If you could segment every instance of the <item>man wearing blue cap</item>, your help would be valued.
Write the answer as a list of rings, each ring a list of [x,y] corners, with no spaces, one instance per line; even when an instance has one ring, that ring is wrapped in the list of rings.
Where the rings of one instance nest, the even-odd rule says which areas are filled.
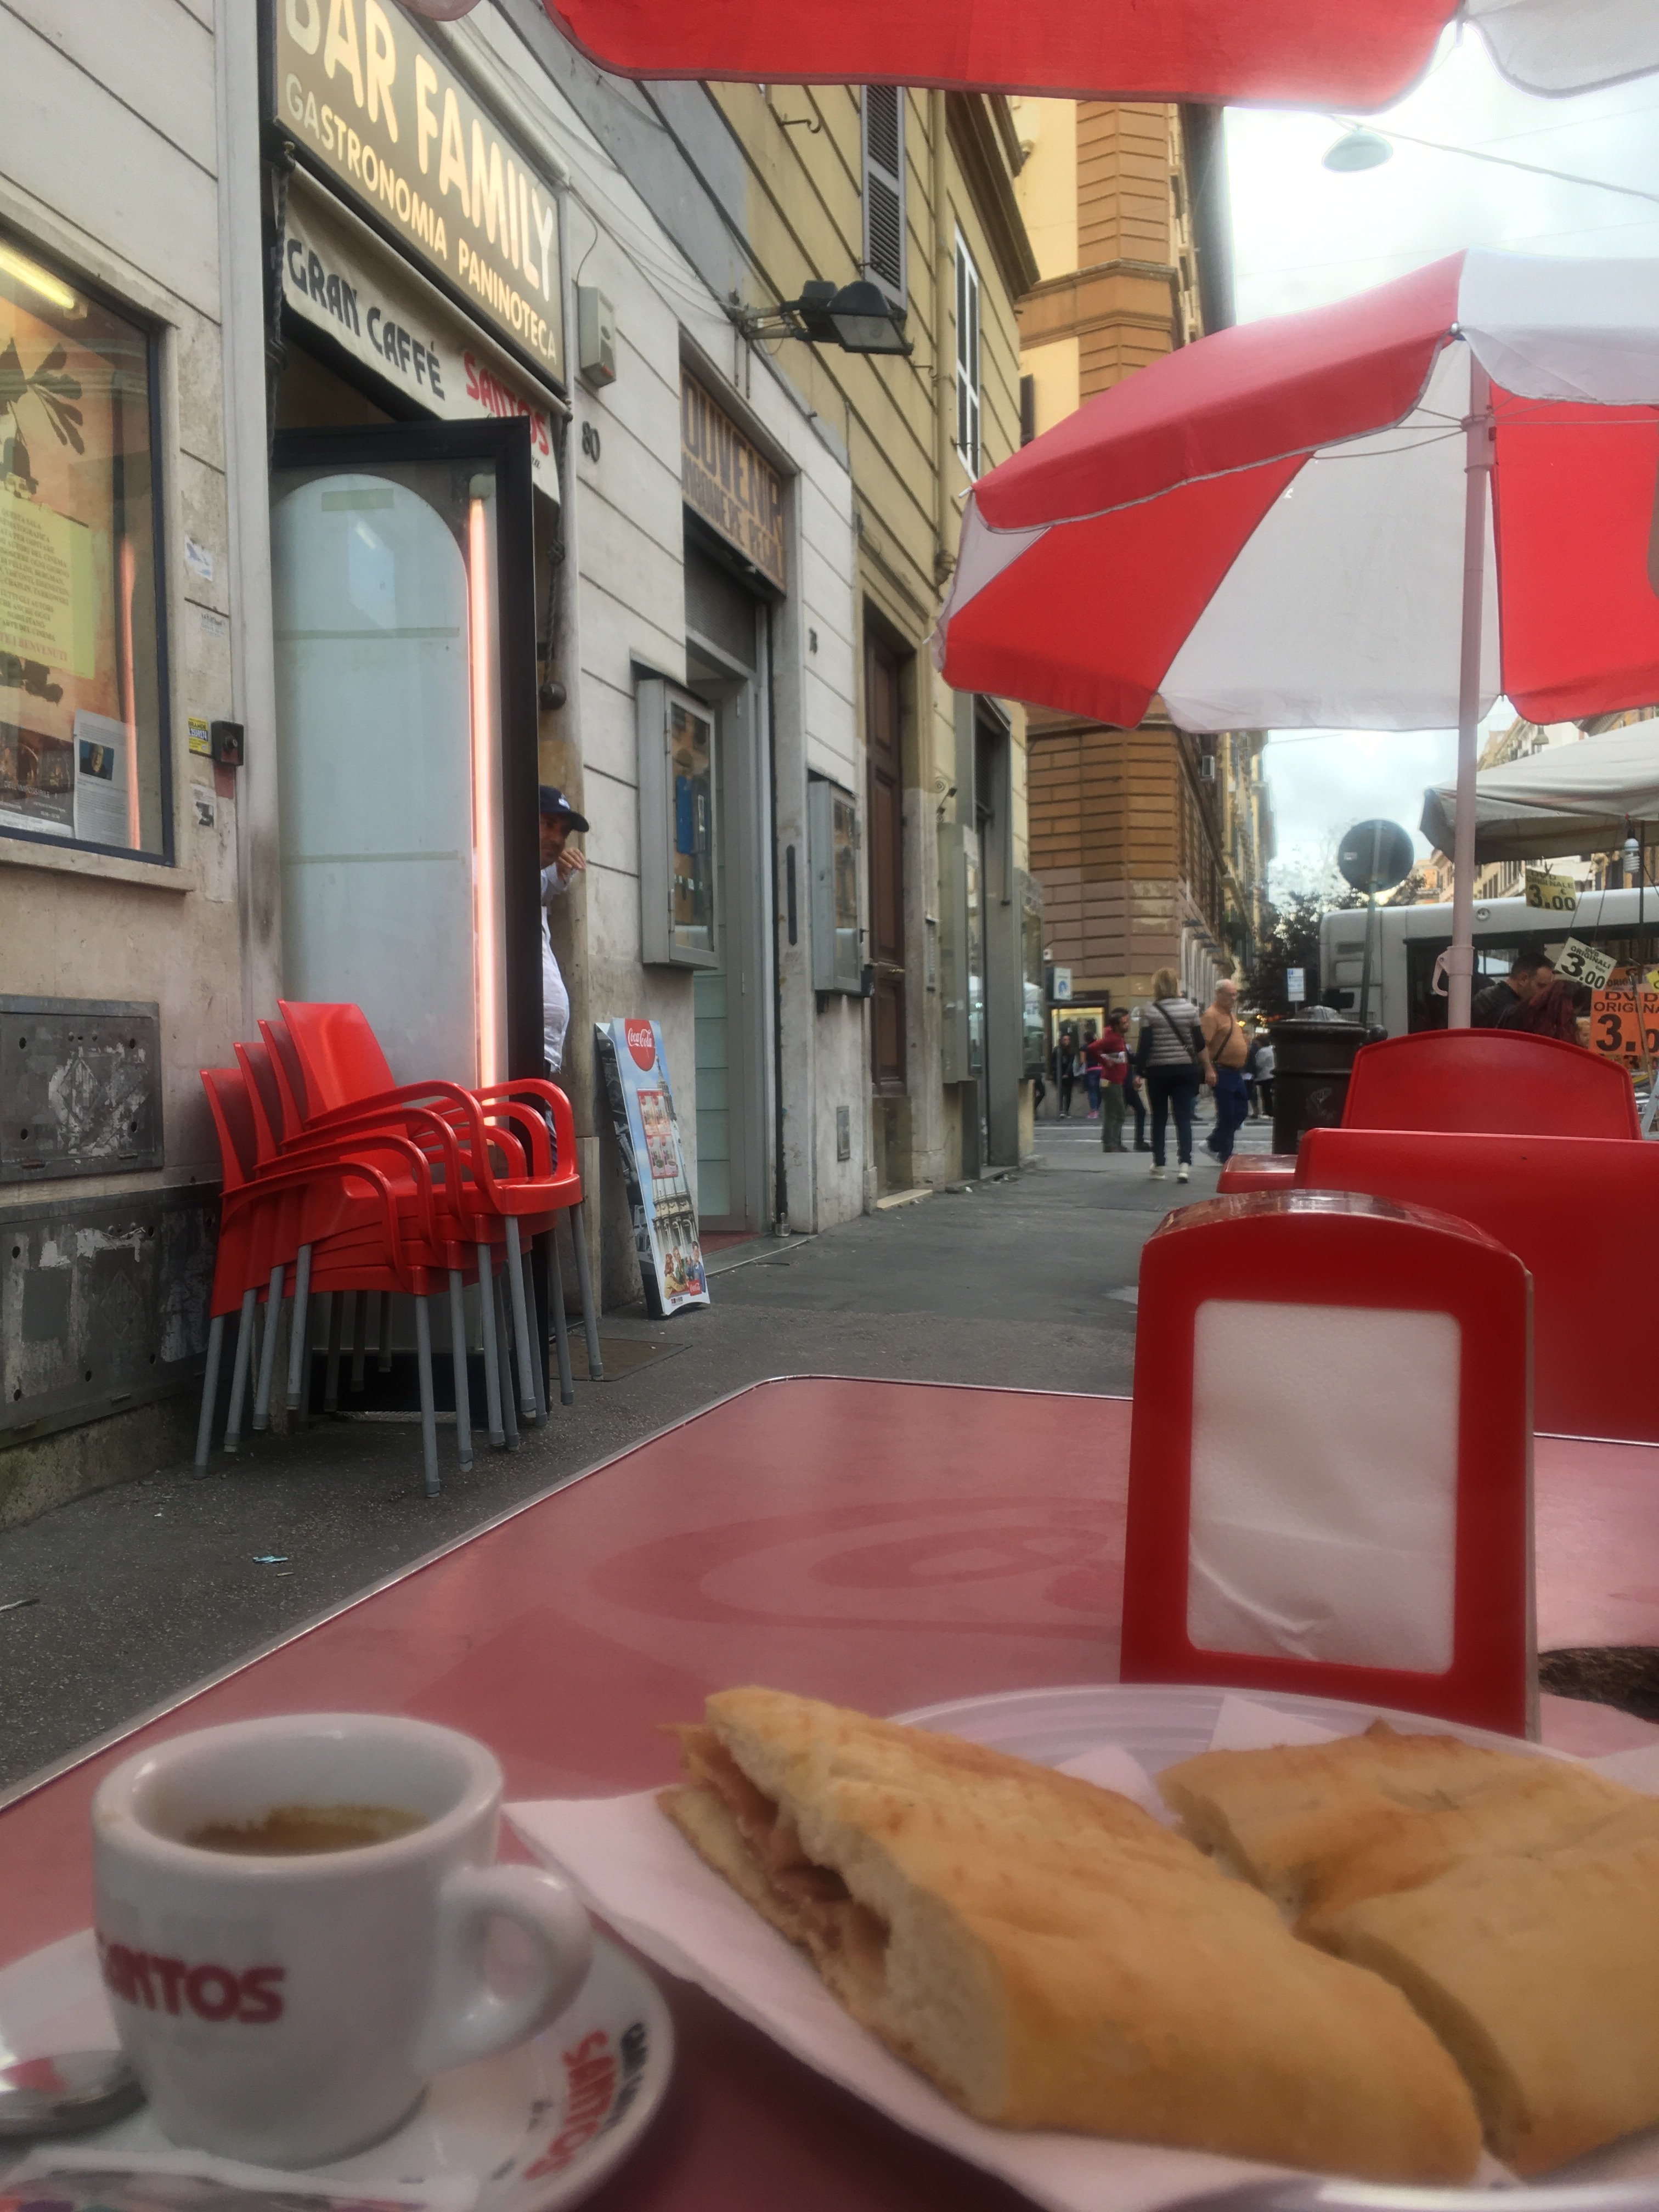
[[[559,1073],[570,1015],[570,1002],[551,943],[549,904],[554,897],[562,895],[586,864],[582,853],[567,845],[571,831],[586,832],[590,825],[558,788],[544,785],[539,789],[545,1072],[550,1079]]]

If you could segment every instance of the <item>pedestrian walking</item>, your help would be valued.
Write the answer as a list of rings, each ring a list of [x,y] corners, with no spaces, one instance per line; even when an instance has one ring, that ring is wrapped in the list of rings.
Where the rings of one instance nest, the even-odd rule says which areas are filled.
[[[1275,1048],[1271,1030],[1263,1030],[1257,1037],[1252,1048],[1252,1084],[1255,1116],[1271,1119],[1273,1110],[1273,1078],[1275,1060]]]
[[[1092,1027],[1083,1048],[1083,1071],[1088,1104],[1088,1120],[1099,1120],[1101,1112],[1106,1048],[1103,1034]]]
[[[1053,1053],[1053,1066],[1059,1101],[1059,1118],[1070,1118],[1077,1070],[1078,1054],[1075,1031],[1069,1023],[1062,1025]]]
[[[1178,976],[1166,967],[1154,974],[1152,1004],[1143,1012],[1136,1063],[1146,1082],[1152,1120],[1152,1179],[1164,1178],[1168,1120],[1173,1113],[1176,1133],[1178,1182],[1190,1179],[1194,1109],[1202,1085],[1215,1082],[1198,1008],[1182,994]]]
[[[1103,1152],[1123,1152],[1126,1148],[1123,1142],[1126,1081],[1130,1072],[1127,1053],[1118,1016],[1108,1014],[1101,1036],[1101,1140]]]
[[[1222,979],[1216,986],[1212,1002],[1201,1018],[1202,1032],[1215,1079],[1215,1127],[1206,1139],[1206,1146],[1224,1164],[1231,1158],[1238,1127],[1243,1122],[1249,1109],[1249,1091],[1244,1069],[1249,1047],[1244,1030],[1236,1018],[1237,987],[1230,979]]]

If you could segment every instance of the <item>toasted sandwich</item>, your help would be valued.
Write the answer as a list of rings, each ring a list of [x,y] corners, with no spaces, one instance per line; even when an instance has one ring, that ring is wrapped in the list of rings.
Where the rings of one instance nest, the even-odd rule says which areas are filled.
[[[1468,2090],[1445,2051],[1397,1990],[1372,1973],[1295,1940],[1270,1902],[1121,1796],[965,1742],[765,1689],[728,1690],[709,1698],[704,1724],[680,1731],[687,1778],[659,1802],[705,1860],[809,1957],[850,2014],[976,2118],[1014,2128],[1074,2130],[1392,2182],[1468,2180],[1480,2156],[1480,2129]]]

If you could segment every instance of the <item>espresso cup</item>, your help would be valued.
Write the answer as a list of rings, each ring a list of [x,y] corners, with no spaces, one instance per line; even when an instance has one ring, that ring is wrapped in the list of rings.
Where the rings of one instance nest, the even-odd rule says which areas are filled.
[[[176,2143],[278,2168],[320,2164],[367,2147],[395,2130],[416,2108],[429,2075],[520,2044],[562,2012],[577,1994],[592,1961],[592,1936],[583,1907],[555,1875],[494,1863],[502,1786],[501,1766],[484,1746],[442,1727],[389,1717],[324,1714],[233,1723],[151,1746],[109,1774],[96,1790],[93,1809],[98,1953],[118,2032],[162,2129]],[[506,1994],[485,1977],[486,1938],[495,1920],[514,1922],[528,1940],[529,1963]],[[341,1824],[386,1838],[343,1848],[308,1848]]]

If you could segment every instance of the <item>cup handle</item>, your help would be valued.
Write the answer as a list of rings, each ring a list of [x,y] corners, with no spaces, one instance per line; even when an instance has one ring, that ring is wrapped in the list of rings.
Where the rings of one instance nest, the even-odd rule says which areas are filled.
[[[456,1869],[442,1883],[437,1901],[433,1990],[416,2053],[416,2070],[428,2075],[483,2058],[527,2039],[570,2005],[592,1963],[593,1942],[587,1914],[568,1886],[551,1872],[520,1866]],[[484,1950],[489,1922],[498,1917],[513,1922],[531,1937],[538,1954],[538,1971],[527,1990],[507,1997],[491,1990],[484,1976]]]

